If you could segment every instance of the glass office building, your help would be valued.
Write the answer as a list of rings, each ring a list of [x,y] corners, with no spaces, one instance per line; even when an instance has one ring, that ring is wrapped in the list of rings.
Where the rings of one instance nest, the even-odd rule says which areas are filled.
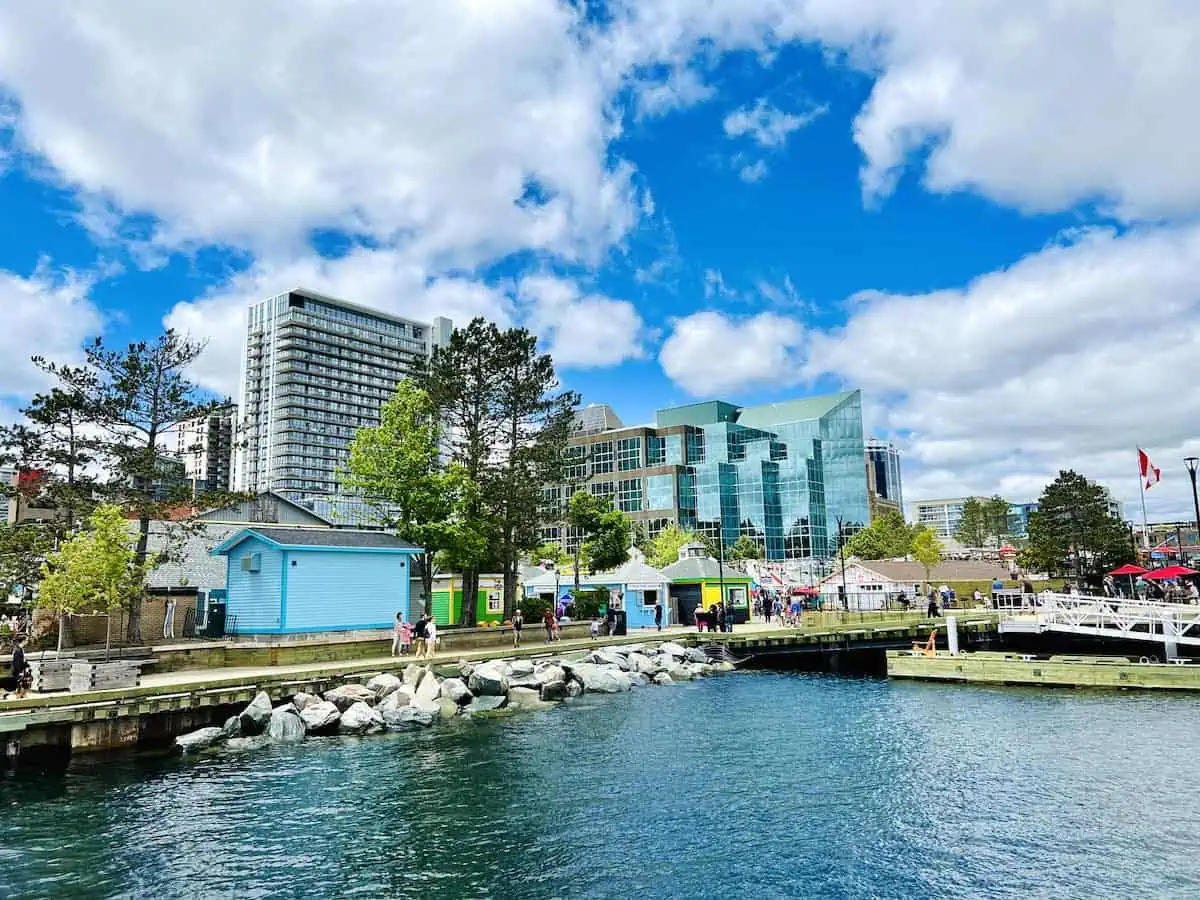
[[[350,442],[359,428],[378,423],[381,408],[403,378],[438,345],[447,343],[453,326],[448,319],[436,318],[432,325],[401,318],[299,288],[251,305],[248,312],[240,408],[242,416],[237,465],[237,487],[242,491],[327,495],[339,493],[338,471],[346,464]]]
[[[658,411],[654,426],[622,427],[589,434],[582,426],[571,442],[567,484],[547,487],[543,500],[543,537],[571,547],[578,538],[560,523],[565,502],[577,488],[613,498],[614,505],[642,524],[651,537],[672,522],[732,544],[744,534],[758,542],[769,559],[821,558],[836,554],[839,523],[846,535],[866,525],[869,517],[860,393],[852,392],[751,407],[713,401]]]

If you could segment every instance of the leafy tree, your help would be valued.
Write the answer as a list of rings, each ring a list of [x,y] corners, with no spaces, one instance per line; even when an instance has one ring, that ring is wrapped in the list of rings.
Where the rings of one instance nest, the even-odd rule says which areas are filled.
[[[846,553],[864,560],[869,560],[905,557],[911,552],[914,530],[898,512],[890,511],[875,518],[868,527],[859,531],[848,540],[845,549]]]
[[[1134,560],[1134,552],[1124,522],[1110,514],[1104,488],[1072,470],[1065,470],[1041,493],[1037,510],[1030,514],[1028,544],[1019,557],[1022,567],[1055,575],[1074,572],[1077,577],[1098,576],[1115,567]]]
[[[559,569],[570,565],[573,557],[565,551],[559,543],[552,541],[548,541],[538,545],[530,555],[532,561],[536,564],[546,561],[552,562]]]
[[[41,579],[42,565],[54,546],[55,532],[52,526],[28,522],[15,525],[0,522],[0,601],[16,592],[19,587],[27,598]]]
[[[955,538],[962,544],[968,547],[979,548],[985,545],[989,531],[985,502],[979,498],[973,497],[967,499],[964,503],[961,517],[955,532]]]
[[[931,581],[931,572],[943,559],[943,545],[931,528],[925,527],[919,527],[913,537],[911,552],[912,557],[923,566],[927,582]]]
[[[1001,545],[1009,532],[1008,519],[1010,503],[998,495],[993,495],[992,497],[982,502],[984,520],[987,534],[990,538],[994,538],[997,546]]]
[[[163,496],[161,461],[163,440],[182,422],[228,404],[228,400],[207,400],[184,373],[199,357],[205,345],[168,330],[153,341],[132,343],[122,350],[108,349],[99,338],[87,349],[85,368],[66,367],[35,357],[35,363],[59,380],[62,390],[78,400],[86,409],[89,423],[98,426],[102,434],[97,443],[97,455],[109,468],[108,492],[135,517],[139,526],[134,550],[136,567],[143,570],[150,561],[149,542],[151,520],[168,518],[167,511],[177,510],[178,501],[188,496],[180,484],[180,497]],[[133,644],[141,641],[141,594],[130,601],[127,639]],[[222,498],[212,497],[209,502],[220,503]]]
[[[428,613],[437,554],[475,556],[483,539],[465,519],[465,508],[474,497],[475,488],[459,465],[443,466],[440,460],[441,427],[429,396],[409,380],[403,380],[381,410],[380,425],[361,428],[351,443],[347,467],[342,476],[343,485],[350,491],[360,494],[376,508],[386,525],[395,530],[398,536],[423,548],[414,560],[424,591]]]
[[[608,498],[595,496],[586,491],[579,490],[569,500],[566,517],[567,524],[581,530],[581,539],[576,548],[573,560],[574,588],[577,593],[580,588],[581,555],[586,554],[593,571],[604,571],[618,567],[628,560],[631,532],[629,520],[622,512],[613,508]]]
[[[730,561],[757,560],[764,558],[764,551],[762,545],[747,535],[740,535],[730,550],[727,557]]]
[[[701,538],[693,531],[682,528],[676,524],[671,524],[662,530],[650,542],[647,558],[648,563],[656,568],[664,568],[678,561],[681,548],[690,543],[700,542]]]
[[[571,391],[560,391],[551,356],[537,353],[537,338],[526,329],[514,328],[501,332],[494,329],[485,333],[492,344],[490,355],[496,371],[496,409],[499,436],[489,465],[485,466],[482,484],[491,519],[494,523],[503,579],[504,618],[510,619],[517,603],[518,567],[521,554],[533,548],[538,543],[539,508],[544,483],[557,483],[562,477],[565,450],[579,396]]]
[[[89,517],[88,528],[65,541],[58,551],[52,553],[43,565],[39,599],[44,606],[59,614],[59,648],[61,652],[66,615],[82,611],[99,610],[108,611],[131,606],[142,598],[146,567],[140,560],[124,515],[119,505],[104,505],[96,508]],[[106,628],[106,656],[110,634]]]

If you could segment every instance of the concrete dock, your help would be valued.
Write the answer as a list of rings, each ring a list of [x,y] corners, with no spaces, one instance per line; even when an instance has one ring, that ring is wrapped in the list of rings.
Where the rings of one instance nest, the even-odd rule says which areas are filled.
[[[1127,688],[1180,691],[1200,691],[1200,664],[1191,662],[1157,662],[1148,657],[1061,655],[1044,656],[1029,654],[993,652],[968,652],[955,655],[939,651],[934,657],[906,650],[887,652],[888,677],[978,684],[1107,688]]]

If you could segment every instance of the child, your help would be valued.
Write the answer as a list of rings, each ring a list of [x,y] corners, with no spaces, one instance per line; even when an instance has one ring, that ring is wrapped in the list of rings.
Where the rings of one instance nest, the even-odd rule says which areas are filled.
[[[590,626],[590,635],[592,640],[597,640],[600,632],[600,623],[598,617],[594,617]]]
[[[413,627],[410,622],[405,621],[401,623],[400,642],[400,651],[402,655],[407,655],[411,652],[413,637]]]

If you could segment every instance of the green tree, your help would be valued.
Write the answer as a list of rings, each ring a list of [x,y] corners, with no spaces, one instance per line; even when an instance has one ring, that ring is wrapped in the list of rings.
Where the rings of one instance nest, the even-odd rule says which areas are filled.
[[[29,522],[13,525],[0,522],[0,602],[20,590],[23,596],[30,597],[41,578],[42,566],[48,554],[52,551],[55,541],[55,530],[52,526]]]
[[[375,507],[384,523],[400,537],[420,546],[423,552],[414,558],[429,610],[438,553],[473,557],[483,539],[466,520],[465,511],[476,490],[460,465],[443,466],[439,458],[442,429],[429,396],[409,380],[403,380],[381,410],[379,425],[360,428],[351,443],[348,462],[341,481],[347,490],[360,495]]]
[[[911,552],[913,558],[923,566],[927,582],[931,581],[931,572],[943,559],[943,545],[931,528],[925,527],[919,527],[913,537]]]
[[[180,484],[179,496],[164,496],[161,475],[162,444],[181,422],[203,415],[229,402],[206,399],[201,391],[185,374],[206,347],[169,329],[155,340],[132,343],[120,351],[107,348],[99,338],[86,351],[86,367],[73,368],[35,358],[34,363],[59,380],[62,391],[78,399],[87,411],[88,423],[99,427],[102,436],[97,441],[97,457],[109,468],[108,494],[137,518],[138,528],[134,551],[136,567],[143,569],[152,561],[149,549],[150,523],[156,519],[171,520],[173,530],[185,527],[185,523],[166,513],[177,511],[179,502],[191,496]],[[141,641],[141,594],[130,599],[127,639],[133,644]],[[224,500],[214,495],[208,502],[219,504]]]
[[[628,560],[631,532],[629,520],[622,512],[613,508],[608,498],[595,496],[586,491],[575,491],[568,504],[566,518],[568,525],[580,529],[581,536],[573,556],[574,589],[577,593],[580,588],[581,557],[586,556],[593,571],[604,571],[618,567]]]
[[[529,556],[535,565],[547,561],[552,563],[559,569],[571,565],[572,556],[565,551],[559,543],[552,541],[540,543]]]
[[[911,552],[914,528],[908,524],[899,512],[889,511],[875,518],[868,527],[857,532],[846,543],[845,552],[860,559],[869,560],[905,557]]]
[[[762,545],[747,535],[741,535],[730,549],[727,557],[730,561],[757,560],[764,558],[764,551]]]
[[[681,548],[690,543],[702,542],[700,537],[693,531],[683,528],[673,523],[660,531],[650,542],[647,560],[650,565],[656,568],[662,569],[678,561]]]
[[[572,391],[561,391],[550,355],[537,352],[537,338],[526,329],[514,328],[502,332],[494,329],[485,333],[491,343],[490,358],[496,372],[496,407],[498,440],[483,476],[484,499],[497,534],[495,550],[500,559],[503,578],[504,618],[510,619],[517,604],[518,566],[521,555],[536,546],[539,540],[539,513],[543,484],[560,482],[563,473],[564,455],[579,396]]]
[[[131,608],[143,595],[146,566],[139,561],[134,538],[128,529],[125,515],[118,505],[101,505],[94,510],[88,520],[88,529],[71,537],[47,559],[43,566],[39,597],[41,603],[59,615],[59,650],[62,648],[65,616],[82,611],[111,611],[122,608]],[[109,642],[109,634],[106,628],[106,656]]]
[[[967,547],[978,548],[985,546],[989,532],[989,525],[984,501],[976,497],[971,497],[964,502],[962,514],[955,532],[955,537],[957,541]]]
[[[1037,510],[1030,514],[1027,545],[1018,558],[1024,568],[1059,576],[1072,571],[1077,577],[1099,576],[1113,568],[1134,560],[1134,552],[1124,522],[1110,514],[1106,493],[1102,487],[1072,470],[1063,470],[1039,497]]]
[[[1010,503],[998,495],[994,495],[983,502],[983,512],[987,535],[995,540],[997,548],[1001,545],[1009,534],[1008,519],[1010,507]]]

